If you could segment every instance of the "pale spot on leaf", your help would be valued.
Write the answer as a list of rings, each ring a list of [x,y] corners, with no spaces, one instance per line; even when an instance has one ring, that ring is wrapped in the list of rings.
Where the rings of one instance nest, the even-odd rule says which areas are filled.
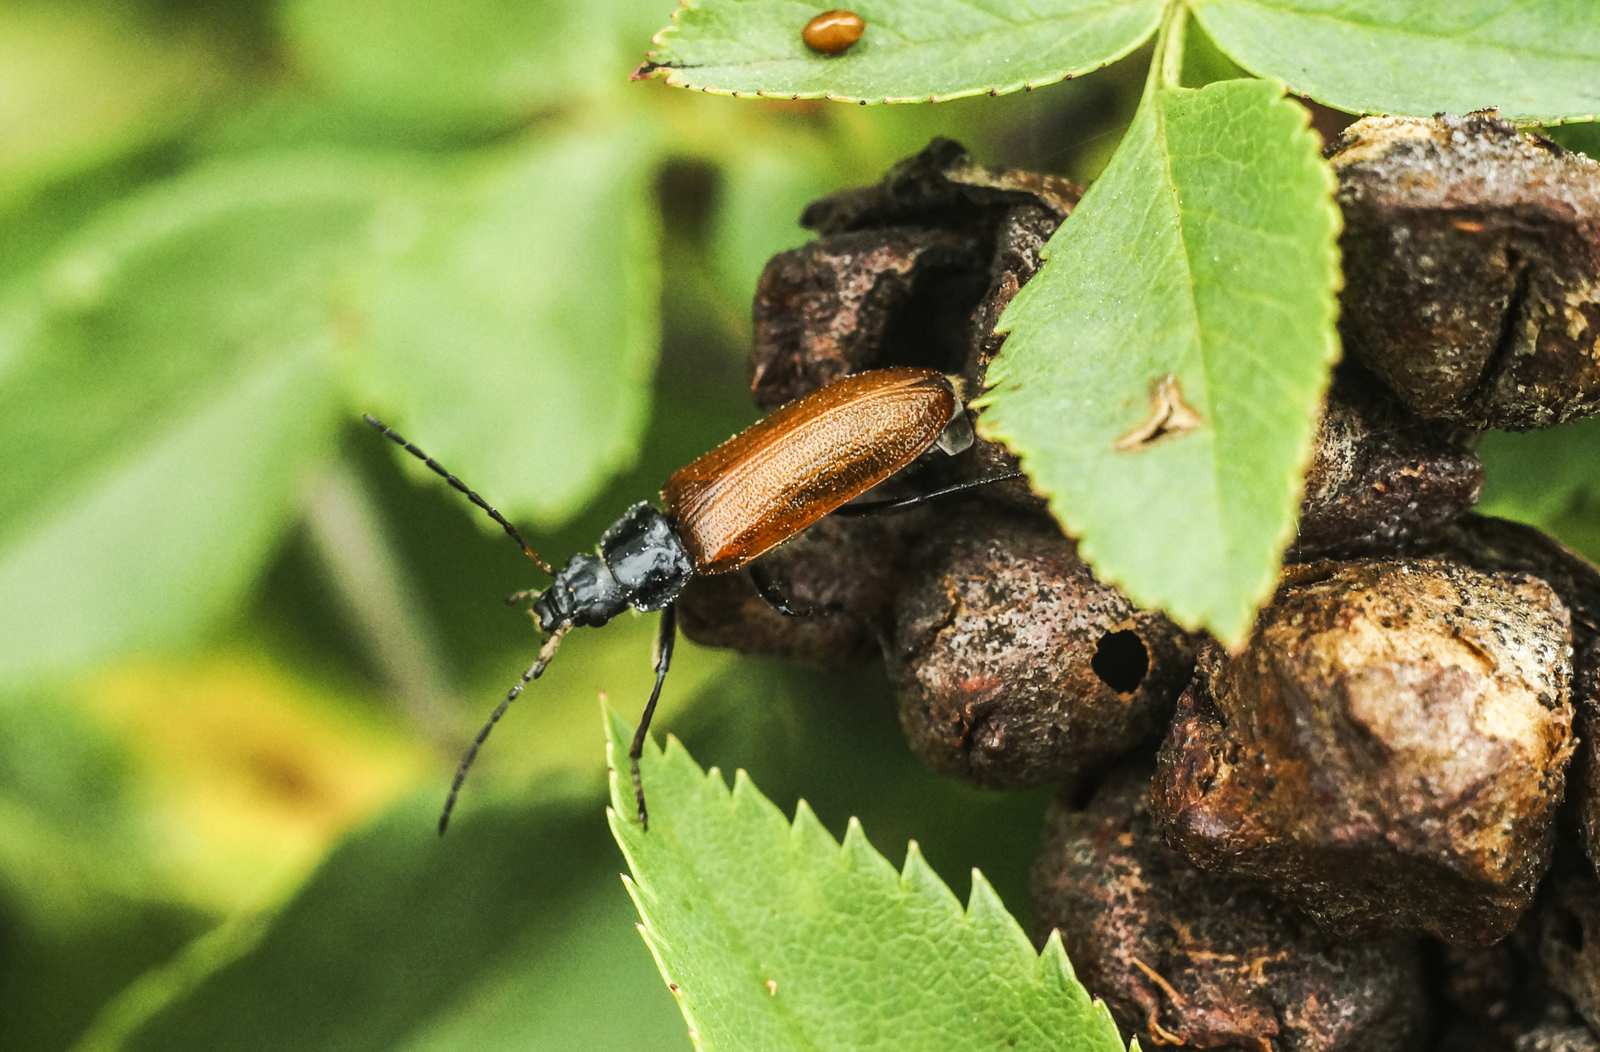
[[[1146,448],[1165,438],[1173,437],[1197,429],[1204,423],[1199,413],[1184,401],[1180,384],[1174,375],[1168,374],[1156,385],[1151,397],[1150,413],[1142,423],[1114,442],[1114,449],[1121,451],[1133,451]]]

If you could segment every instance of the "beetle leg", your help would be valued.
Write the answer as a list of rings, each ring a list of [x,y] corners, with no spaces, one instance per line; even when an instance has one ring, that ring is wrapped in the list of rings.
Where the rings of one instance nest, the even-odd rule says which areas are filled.
[[[640,772],[640,760],[645,740],[670,664],[676,634],[675,627],[676,620],[675,603],[670,603],[662,610],[654,650],[654,662],[656,674],[654,686],[629,749],[632,781],[638,808],[638,818],[643,828],[648,829],[648,819]]]
[[[750,576],[760,595],[773,609],[788,617],[817,616],[820,612],[813,608],[797,609],[791,606],[788,600],[768,573],[761,562],[757,561],[749,565]]]
[[[926,493],[898,499],[847,504],[836,509],[832,514],[836,515],[855,516],[902,510],[991,484],[1024,477],[1024,472],[1017,471],[977,480],[969,480]]]
[[[523,601],[530,599],[536,599],[543,594],[544,589],[525,589],[517,592],[507,597],[504,602],[508,606],[513,606]]]

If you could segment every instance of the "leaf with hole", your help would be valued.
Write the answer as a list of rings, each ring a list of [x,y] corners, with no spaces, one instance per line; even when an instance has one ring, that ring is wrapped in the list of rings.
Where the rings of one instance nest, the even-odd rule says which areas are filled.
[[[1049,243],[1047,264],[1013,301],[1001,322],[1012,333],[990,372],[980,429],[1011,447],[1097,574],[1142,605],[1163,608],[1186,627],[1205,627],[1231,643],[1243,638],[1257,605],[1273,588],[1279,555],[1292,535],[1303,468],[1328,370],[1338,350],[1333,327],[1338,216],[1331,201],[1331,181],[1302,108],[1283,98],[1281,86],[1269,81],[1225,81],[1201,89],[1151,90],[1109,167]]]

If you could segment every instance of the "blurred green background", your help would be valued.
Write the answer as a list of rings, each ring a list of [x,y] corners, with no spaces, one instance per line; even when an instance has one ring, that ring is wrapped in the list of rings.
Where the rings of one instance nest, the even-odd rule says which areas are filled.
[[[1092,175],[1115,143],[1143,74],[1138,65],[1016,98],[894,109],[730,100],[628,81],[673,0],[215,0],[11,0],[0,7],[0,768],[0,1049],[688,1049],[683,1023],[636,931],[605,820],[600,690],[632,718],[649,688],[650,617],[570,638],[551,671],[498,728],[441,843],[432,826],[460,749],[538,647],[529,618],[499,600],[541,579],[491,523],[358,422],[370,410],[408,434],[530,530],[535,549],[558,564],[674,470],[756,417],[745,387],[751,293],[765,259],[808,238],[796,218],[813,196],[867,181],[938,133],[965,140],[982,162]],[[656,727],[680,734],[702,762],[744,767],[785,808],[803,794],[836,833],[854,813],[895,861],[912,837],[962,896],[978,864],[1020,913],[1044,794],[984,795],[940,780],[911,760],[878,667],[831,674],[683,646]]]
[[[497,729],[444,842],[432,826],[460,748],[537,649],[530,622],[499,599],[541,581],[492,524],[359,423],[362,410],[386,417],[518,520],[550,561],[590,547],[618,512],[755,416],[744,386],[750,295],[766,258],[807,238],[795,222],[806,200],[869,180],[938,133],[964,140],[981,161],[1092,177],[1115,144],[1143,78],[1142,60],[1027,95],[903,109],[728,100],[628,82],[672,0],[214,0],[10,0],[0,7],[0,740],[0,1049],[688,1049],[684,1026],[637,933],[606,824],[599,691],[633,717],[648,690],[651,619],[630,617],[569,639],[551,671]],[[656,727],[678,733],[702,763],[744,767],[786,809],[802,794],[837,834],[853,813],[896,863],[910,838],[964,898],[971,866],[980,865],[1019,916],[1046,792],[986,795],[938,779],[909,757],[880,668],[830,673],[681,646]],[[1595,543],[1597,508],[1528,487],[1511,497]]]

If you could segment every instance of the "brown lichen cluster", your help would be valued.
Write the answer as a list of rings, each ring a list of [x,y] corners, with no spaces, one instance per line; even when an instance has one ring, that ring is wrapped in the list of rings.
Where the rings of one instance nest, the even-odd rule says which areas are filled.
[[[1548,863],[1572,740],[1568,613],[1552,588],[1537,578],[1483,573],[1460,564],[1436,559],[1372,559],[1291,565],[1244,651],[1232,657],[1210,644],[1161,748],[1153,794],[1169,842],[1202,868],[1251,876],[1339,934],[1402,930],[1425,931],[1450,942],[1487,942],[1505,936],[1526,908]]]
[[[1294,542],[1278,591],[1237,653],[1135,605],[1098,579],[1021,481],[892,515],[828,518],[756,567],[805,617],[785,617],[765,602],[747,572],[694,579],[679,600],[684,632],[700,642],[835,664],[883,651],[913,749],[934,769],[991,788],[1060,783],[1033,880],[1040,937],[1058,928],[1082,979],[1143,1044],[1251,1050],[1600,1050],[1600,752],[1600,571],[1535,529],[1471,514],[1484,478],[1472,446],[1483,427],[1542,427],[1600,410],[1600,168],[1482,114],[1461,118],[1361,120],[1329,148],[1346,222],[1342,334],[1347,354],[1327,399]],[[803,219],[820,237],[771,261],[756,293],[753,390],[769,409],[854,371],[900,364],[939,367],[975,394],[1003,340],[993,327],[1082,191],[1056,178],[978,168],[955,143],[938,140],[873,186],[816,201]],[[1015,469],[1007,450],[983,441],[955,457],[932,452],[883,488],[894,497]]]
[[[1341,242],[1349,286],[1342,298],[1341,329],[1349,356],[1375,372],[1417,415],[1485,427],[1527,430],[1578,418],[1600,409],[1600,164],[1537,136],[1526,136],[1488,112],[1459,118],[1367,118],[1352,126],[1327,152],[1339,178],[1338,198],[1346,223]]]

